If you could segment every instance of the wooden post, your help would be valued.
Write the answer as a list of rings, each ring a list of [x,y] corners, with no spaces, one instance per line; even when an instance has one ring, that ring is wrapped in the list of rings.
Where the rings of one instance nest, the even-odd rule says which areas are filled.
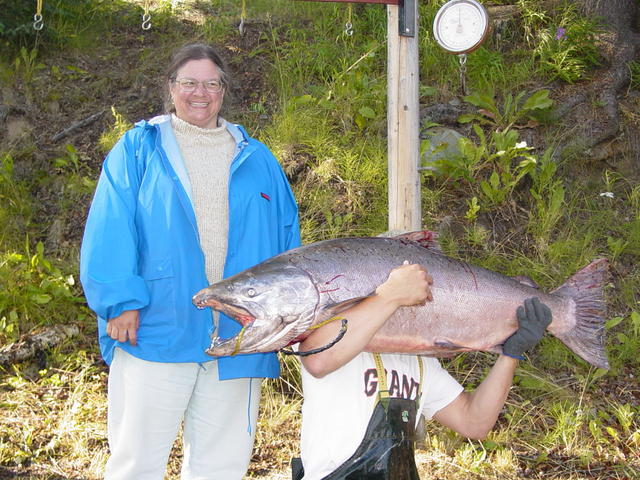
[[[419,160],[419,107],[418,22],[417,1],[404,1],[404,7],[393,5],[387,5],[388,63],[388,146],[389,230],[413,231],[421,229],[422,223],[421,212],[420,179],[418,170]],[[401,8],[412,8],[414,12],[405,12],[403,19],[409,18],[416,23],[413,36],[399,35]]]

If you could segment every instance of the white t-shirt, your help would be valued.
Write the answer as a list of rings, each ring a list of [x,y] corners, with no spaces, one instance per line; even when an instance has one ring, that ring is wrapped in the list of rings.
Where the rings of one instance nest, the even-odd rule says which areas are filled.
[[[374,408],[378,390],[376,366],[371,353],[362,353],[341,368],[319,379],[312,376],[301,367],[304,399],[302,410],[301,455],[305,473],[304,480],[319,480],[335,470],[354,453],[362,440]],[[421,403],[417,411],[429,418],[456,398],[464,389],[442,366],[437,359],[423,357],[423,379]],[[398,355],[382,354],[381,358],[387,374],[387,386],[391,397],[416,399],[420,377],[418,357],[411,355]]]

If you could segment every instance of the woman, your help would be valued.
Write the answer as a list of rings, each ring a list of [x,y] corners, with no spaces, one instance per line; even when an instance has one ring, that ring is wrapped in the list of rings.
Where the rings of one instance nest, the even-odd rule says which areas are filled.
[[[108,393],[108,436],[111,453],[105,471],[105,479],[163,479],[169,454],[182,421],[184,444],[182,479],[241,479],[248,467],[256,425],[262,378],[279,376],[279,365],[274,353],[214,359],[204,354],[215,328],[220,338],[235,335],[240,327],[224,315],[214,318],[210,310],[197,310],[190,301],[193,294],[208,285],[300,244],[297,207],[284,173],[267,147],[247,134],[243,128],[218,116],[228,85],[228,75],[218,54],[209,46],[192,43],[175,52],[165,78],[172,105],[170,114],[140,122],[122,137],[105,160],[86,225],[81,252],[81,278],[88,304],[97,313],[101,353],[110,367]]]

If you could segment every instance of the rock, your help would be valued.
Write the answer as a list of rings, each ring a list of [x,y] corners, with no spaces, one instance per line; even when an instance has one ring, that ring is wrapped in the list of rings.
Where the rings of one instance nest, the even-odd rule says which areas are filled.
[[[433,162],[445,158],[460,155],[460,150],[458,146],[458,140],[464,136],[455,130],[443,127],[433,127],[426,132],[426,136],[430,144],[425,150],[422,155],[421,163],[423,168],[432,169],[430,165]]]
[[[9,117],[7,121],[7,140],[10,142],[18,140],[26,136],[31,135],[33,130],[33,126],[25,119],[21,117],[15,118]]]

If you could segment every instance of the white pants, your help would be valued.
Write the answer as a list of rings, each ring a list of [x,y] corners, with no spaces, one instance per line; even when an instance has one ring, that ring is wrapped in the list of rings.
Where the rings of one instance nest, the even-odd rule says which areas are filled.
[[[184,452],[181,476],[182,480],[203,480],[207,479],[226,480],[241,479],[245,473],[250,459],[255,433],[262,379],[248,378],[219,381],[216,360],[204,364],[190,363],[160,363],[141,360],[116,347],[109,374],[108,393],[108,437],[111,454],[106,465],[105,480],[163,480],[169,455],[181,424],[184,420],[183,434]]]

